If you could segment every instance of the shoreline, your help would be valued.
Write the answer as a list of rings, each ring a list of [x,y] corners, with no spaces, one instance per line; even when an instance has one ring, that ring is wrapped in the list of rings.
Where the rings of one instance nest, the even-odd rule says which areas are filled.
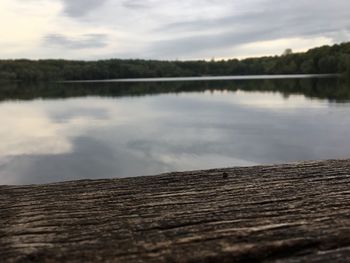
[[[281,74],[281,75],[278,74],[274,75],[243,75],[221,76],[209,76],[187,77],[165,77],[143,78],[124,78],[118,79],[84,80],[71,80],[59,81],[56,83],[89,83],[110,82],[122,82],[120,83],[127,82],[170,82],[193,81],[205,81],[228,80],[253,80],[276,79],[294,79],[317,78],[334,78],[341,77],[341,74]]]

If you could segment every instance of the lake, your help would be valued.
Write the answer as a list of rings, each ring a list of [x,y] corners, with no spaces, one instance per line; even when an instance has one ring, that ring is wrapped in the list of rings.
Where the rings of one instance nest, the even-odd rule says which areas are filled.
[[[188,81],[89,82],[77,83],[0,83],[0,110],[1,120],[0,137],[0,184],[37,184],[70,180],[136,176],[156,174],[165,172],[288,162],[296,161],[350,157],[350,85],[336,78],[282,78],[266,79],[224,79]]]

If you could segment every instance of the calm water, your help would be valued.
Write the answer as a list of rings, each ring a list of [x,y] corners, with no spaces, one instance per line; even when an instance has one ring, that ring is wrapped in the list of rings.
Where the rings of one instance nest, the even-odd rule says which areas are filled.
[[[261,80],[227,80],[223,81],[123,83],[5,84],[0,84],[0,184],[22,184],[41,183],[80,179],[135,176],[193,169],[263,164],[315,159],[350,158],[350,86],[335,79],[267,79]]]

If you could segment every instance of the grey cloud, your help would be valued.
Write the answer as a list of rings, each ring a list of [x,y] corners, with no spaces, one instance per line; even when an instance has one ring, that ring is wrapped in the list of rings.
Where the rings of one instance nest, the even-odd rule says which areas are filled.
[[[150,8],[150,3],[148,1],[144,0],[125,0],[127,1],[123,1],[122,6],[129,9],[139,9]]]
[[[44,37],[44,45],[46,46],[50,46],[61,47],[71,49],[77,49],[98,48],[106,47],[107,43],[108,36],[104,34],[85,34],[79,37],[71,38],[61,34],[49,34]]]
[[[80,17],[85,15],[93,10],[98,8],[104,4],[107,0],[60,0],[63,2],[64,6],[64,12],[68,15],[72,17]]]
[[[160,31],[170,31],[174,30],[183,31],[191,31],[226,28],[254,26],[258,27],[265,26],[270,26],[276,24],[281,24],[281,26],[293,26],[293,23],[311,23],[315,26],[321,26],[324,24],[333,24],[329,21],[336,22],[333,26],[339,29],[339,22],[342,23],[347,22],[346,25],[349,26],[349,22],[350,20],[347,14],[350,7],[350,2],[342,0],[336,4],[334,1],[324,0],[312,0],[305,2],[287,0],[280,4],[274,0],[266,0],[256,4],[255,9],[248,11],[241,10],[243,11],[238,14],[212,19],[200,19],[196,20],[171,23],[161,27]]]
[[[322,36],[329,37],[336,41],[345,41],[349,34],[350,16],[348,16],[348,10],[350,10],[350,1],[338,1],[338,4],[333,1],[317,1],[313,0],[305,2],[287,0],[280,4],[273,0],[266,0],[256,5],[255,9],[245,13],[213,19],[201,19],[190,21],[179,22],[168,24],[157,29],[157,33],[171,32],[176,33],[179,37],[155,42],[151,44],[150,50],[151,55],[166,56],[181,56],[212,49],[229,48],[245,44],[261,41],[273,40],[281,38],[301,37],[306,38]],[[192,36],[184,37],[180,37],[184,33]]]
[[[244,44],[262,40],[270,40],[278,38],[283,37],[283,35],[276,31],[273,34],[271,31],[272,27],[271,29],[250,31],[249,32],[243,31],[228,31],[220,33],[214,34],[205,34],[175,39],[165,40],[154,42],[149,50],[150,56],[184,56],[193,54],[207,50],[213,49],[217,50],[219,49],[238,46]]]
[[[263,46],[259,47],[257,42],[281,39],[296,38],[303,40],[310,39],[310,45],[317,45],[317,40],[322,44],[330,42],[338,43],[350,40],[350,0],[286,0],[282,1],[274,0],[252,0],[248,1],[230,0],[177,0],[169,2],[156,0],[54,0],[63,3],[63,13],[70,18],[75,18],[74,27],[79,29],[79,25],[86,32],[97,32],[101,29],[108,29],[111,38],[118,39],[118,45],[111,42],[110,47],[99,54],[80,53],[78,58],[95,59],[114,57],[126,58],[181,59],[186,59],[218,57],[257,55],[263,54]],[[66,47],[75,49],[82,48],[105,47],[107,36],[101,35],[92,36],[86,35],[71,38],[66,36],[64,28],[55,26],[57,35],[51,34],[46,36],[44,45]],[[284,48],[305,49],[308,41],[301,41],[300,45],[281,47],[276,42],[276,47],[271,47],[268,52],[276,54],[282,52]],[[32,5],[38,5],[39,0],[16,0],[19,1],[32,2]],[[60,56],[67,56],[72,54],[56,53]],[[245,54],[237,54],[241,50],[245,50]],[[43,52],[39,46],[37,53]]]

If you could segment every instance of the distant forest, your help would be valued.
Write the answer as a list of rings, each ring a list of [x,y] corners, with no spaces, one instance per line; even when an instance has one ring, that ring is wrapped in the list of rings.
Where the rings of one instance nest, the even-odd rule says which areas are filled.
[[[109,82],[87,83],[78,83],[32,82],[0,82],[0,101],[13,100],[21,100],[46,99],[69,98],[89,96],[110,97],[140,96],[160,94],[192,92],[223,91],[234,92],[238,91],[253,92],[276,92],[280,93],[285,97],[301,94],[309,98],[326,99],[331,102],[341,103],[350,101],[350,84],[346,79],[336,78],[308,78],[304,79],[266,79],[262,80],[208,81],[149,82]]]
[[[129,78],[167,77],[194,76],[235,75],[285,74],[315,74],[336,73],[345,74],[350,77],[350,42],[328,46],[311,49],[304,53],[295,53],[287,52],[280,56],[275,56],[255,58],[249,58],[241,60],[234,59],[215,61],[179,61],[133,60],[127,60],[115,59],[95,61],[46,60],[28,60],[24,59],[14,60],[0,60],[0,80],[43,81],[72,80],[87,80]]]

